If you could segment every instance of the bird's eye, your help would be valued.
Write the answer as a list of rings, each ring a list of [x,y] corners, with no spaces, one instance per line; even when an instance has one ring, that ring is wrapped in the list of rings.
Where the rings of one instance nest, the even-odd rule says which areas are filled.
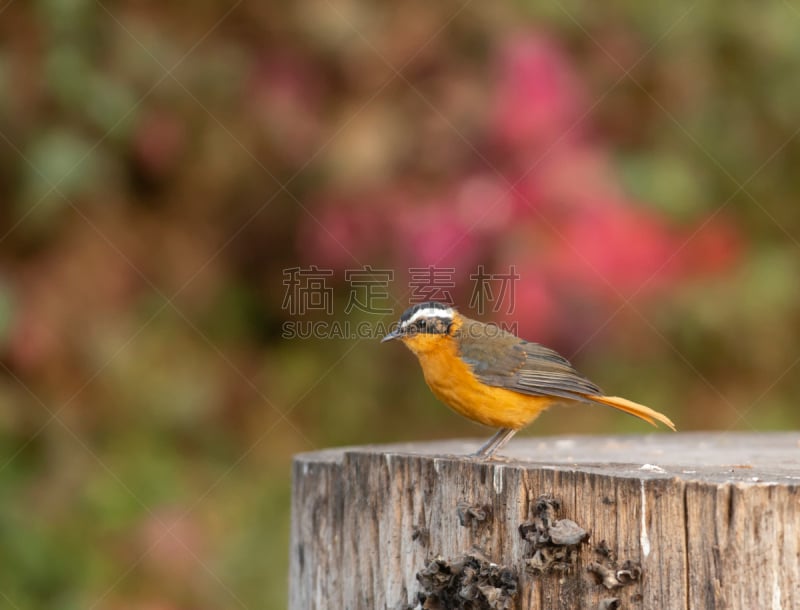
[[[423,319],[419,320],[418,324],[421,329],[425,329],[427,325],[427,320]]]

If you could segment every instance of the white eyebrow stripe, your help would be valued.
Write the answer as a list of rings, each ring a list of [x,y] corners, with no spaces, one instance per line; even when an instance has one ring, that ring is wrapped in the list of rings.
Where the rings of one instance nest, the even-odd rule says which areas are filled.
[[[450,308],[446,309],[432,308],[425,308],[419,310],[412,315],[407,321],[403,322],[402,327],[405,327],[413,323],[420,318],[428,318],[432,317],[444,319],[451,319],[453,316],[453,309]]]

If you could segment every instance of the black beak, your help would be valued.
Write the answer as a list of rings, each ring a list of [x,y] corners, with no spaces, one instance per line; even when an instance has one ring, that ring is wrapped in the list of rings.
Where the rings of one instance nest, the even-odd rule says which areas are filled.
[[[384,337],[381,339],[381,343],[382,343],[398,338],[402,336],[402,333],[398,330],[400,329],[395,329],[389,333]]]

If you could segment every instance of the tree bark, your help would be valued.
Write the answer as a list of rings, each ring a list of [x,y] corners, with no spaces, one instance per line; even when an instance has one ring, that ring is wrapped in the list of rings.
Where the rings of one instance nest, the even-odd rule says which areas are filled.
[[[662,434],[643,437],[573,437],[514,440],[494,461],[479,461],[468,456],[480,443],[463,441],[347,448],[300,454],[294,460],[290,565],[290,609],[297,610],[323,609],[491,608],[558,609],[610,608],[675,609],[723,608],[800,609],[800,432],[761,434]]]

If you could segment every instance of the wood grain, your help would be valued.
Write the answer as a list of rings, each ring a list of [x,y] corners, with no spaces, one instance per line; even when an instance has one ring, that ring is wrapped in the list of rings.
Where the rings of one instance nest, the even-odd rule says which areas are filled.
[[[480,444],[464,441],[335,449],[299,455],[294,461],[290,563],[290,608],[294,610],[322,609],[491,608],[559,609],[586,608],[748,608],[779,609],[800,608],[800,433],[766,434],[675,434],[640,437],[574,437],[513,440],[500,460],[481,462],[465,456]],[[540,541],[572,531],[564,519],[589,532],[589,540],[570,548]],[[543,497],[556,502],[550,520],[536,521]],[[572,557],[571,563],[556,562],[542,570],[542,557]],[[520,524],[527,524],[528,541],[520,533]],[[437,597],[432,583],[443,583]],[[543,548],[534,560],[537,543]]]

